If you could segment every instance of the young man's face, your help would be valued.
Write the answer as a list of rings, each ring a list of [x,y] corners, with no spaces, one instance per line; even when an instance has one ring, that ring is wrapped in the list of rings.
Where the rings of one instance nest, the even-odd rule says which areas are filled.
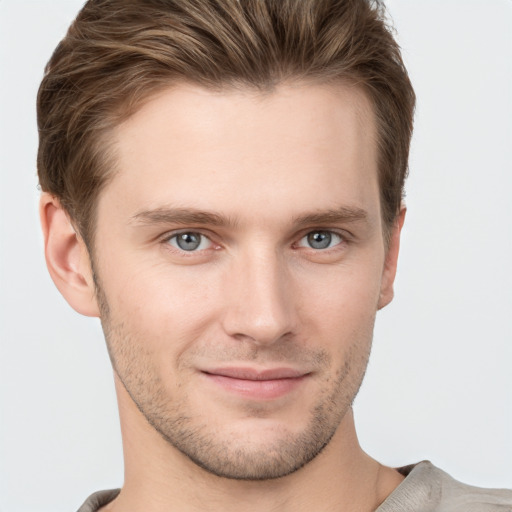
[[[98,279],[104,328],[117,375],[142,414],[165,439],[199,465],[216,474],[234,478],[264,479],[287,475],[315,457],[334,435],[342,435],[344,417],[359,387],[367,364],[376,310],[390,300],[396,255],[386,259],[377,177],[376,134],[370,105],[363,94],[351,87],[283,86],[265,95],[247,91],[214,92],[183,84],[161,93],[116,130],[118,172],[99,197],[94,266]]]

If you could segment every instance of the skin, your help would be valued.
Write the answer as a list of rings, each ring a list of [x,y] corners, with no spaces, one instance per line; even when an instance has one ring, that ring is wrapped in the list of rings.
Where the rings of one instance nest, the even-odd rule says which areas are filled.
[[[283,85],[267,95],[246,90],[211,91],[182,83],[155,96],[113,133],[117,153],[118,171],[99,197],[93,261],[56,199],[43,193],[41,207],[48,265],[53,279],[70,304],[80,313],[101,318],[115,373],[125,456],[125,484],[118,498],[104,509],[114,511],[277,510],[284,511],[375,510],[401,481],[401,475],[366,456],[357,443],[351,405],[361,383],[368,361],[376,312],[392,300],[400,233],[405,211],[400,211],[386,246],[380,210],[374,118],[367,97],[356,88],[298,84]]]

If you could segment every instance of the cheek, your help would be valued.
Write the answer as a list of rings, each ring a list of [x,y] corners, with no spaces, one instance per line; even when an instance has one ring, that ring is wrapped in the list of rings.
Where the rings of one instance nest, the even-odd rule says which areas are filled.
[[[342,265],[329,269],[321,275],[317,274],[302,275],[299,281],[297,292],[302,298],[302,308],[305,315],[309,311],[313,318],[322,319],[322,324],[334,328],[341,328],[345,330],[374,319],[380,294],[381,271],[378,264],[368,265],[361,260],[358,265]]]
[[[379,290],[380,277],[378,273],[365,270],[358,271],[353,267],[347,267],[331,273],[330,278],[323,281],[323,286],[318,286],[318,280],[315,286],[310,286],[308,294],[303,296],[301,307],[300,319],[303,338],[329,352],[333,358],[334,367],[343,367],[353,350],[357,361],[353,362],[356,367],[364,369],[370,350],[372,340]]]
[[[101,281],[110,310],[111,322],[124,324],[127,331],[154,351],[183,350],[204,331],[205,327],[217,313],[218,297],[217,278],[213,274],[197,266],[174,267],[170,265],[138,262],[120,262],[115,271],[103,277]]]

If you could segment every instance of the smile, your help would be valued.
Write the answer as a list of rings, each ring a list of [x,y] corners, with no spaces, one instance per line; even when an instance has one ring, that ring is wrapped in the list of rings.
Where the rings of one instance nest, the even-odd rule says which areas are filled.
[[[228,392],[241,395],[246,398],[257,400],[272,400],[283,396],[291,392],[301,385],[310,374],[287,368],[280,368],[265,370],[259,370],[248,368],[221,368],[213,370],[201,372],[210,382]]]

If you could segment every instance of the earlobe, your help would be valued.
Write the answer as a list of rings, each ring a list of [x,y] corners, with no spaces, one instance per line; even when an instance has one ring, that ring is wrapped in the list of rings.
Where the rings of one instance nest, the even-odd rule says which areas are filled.
[[[78,312],[87,316],[99,316],[99,310],[95,295],[95,287],[87,249],[83,241],[76,232],[67,214],[55,197],[47,193],[42,193],[40,201],[40,215],[44,239],[44,249],[47,266],[52,279],[60,292],[69,304]]]
[[[406,210],[405,206],[402,206],[393,226],[386,254],[381,283],[381,290],[378,305],[378,309],[381,309],[388,305],[392,300],[394,295],[394,291],[393,287],[396,274],[399,250],[400,246],[400,235],[405,219]]]

